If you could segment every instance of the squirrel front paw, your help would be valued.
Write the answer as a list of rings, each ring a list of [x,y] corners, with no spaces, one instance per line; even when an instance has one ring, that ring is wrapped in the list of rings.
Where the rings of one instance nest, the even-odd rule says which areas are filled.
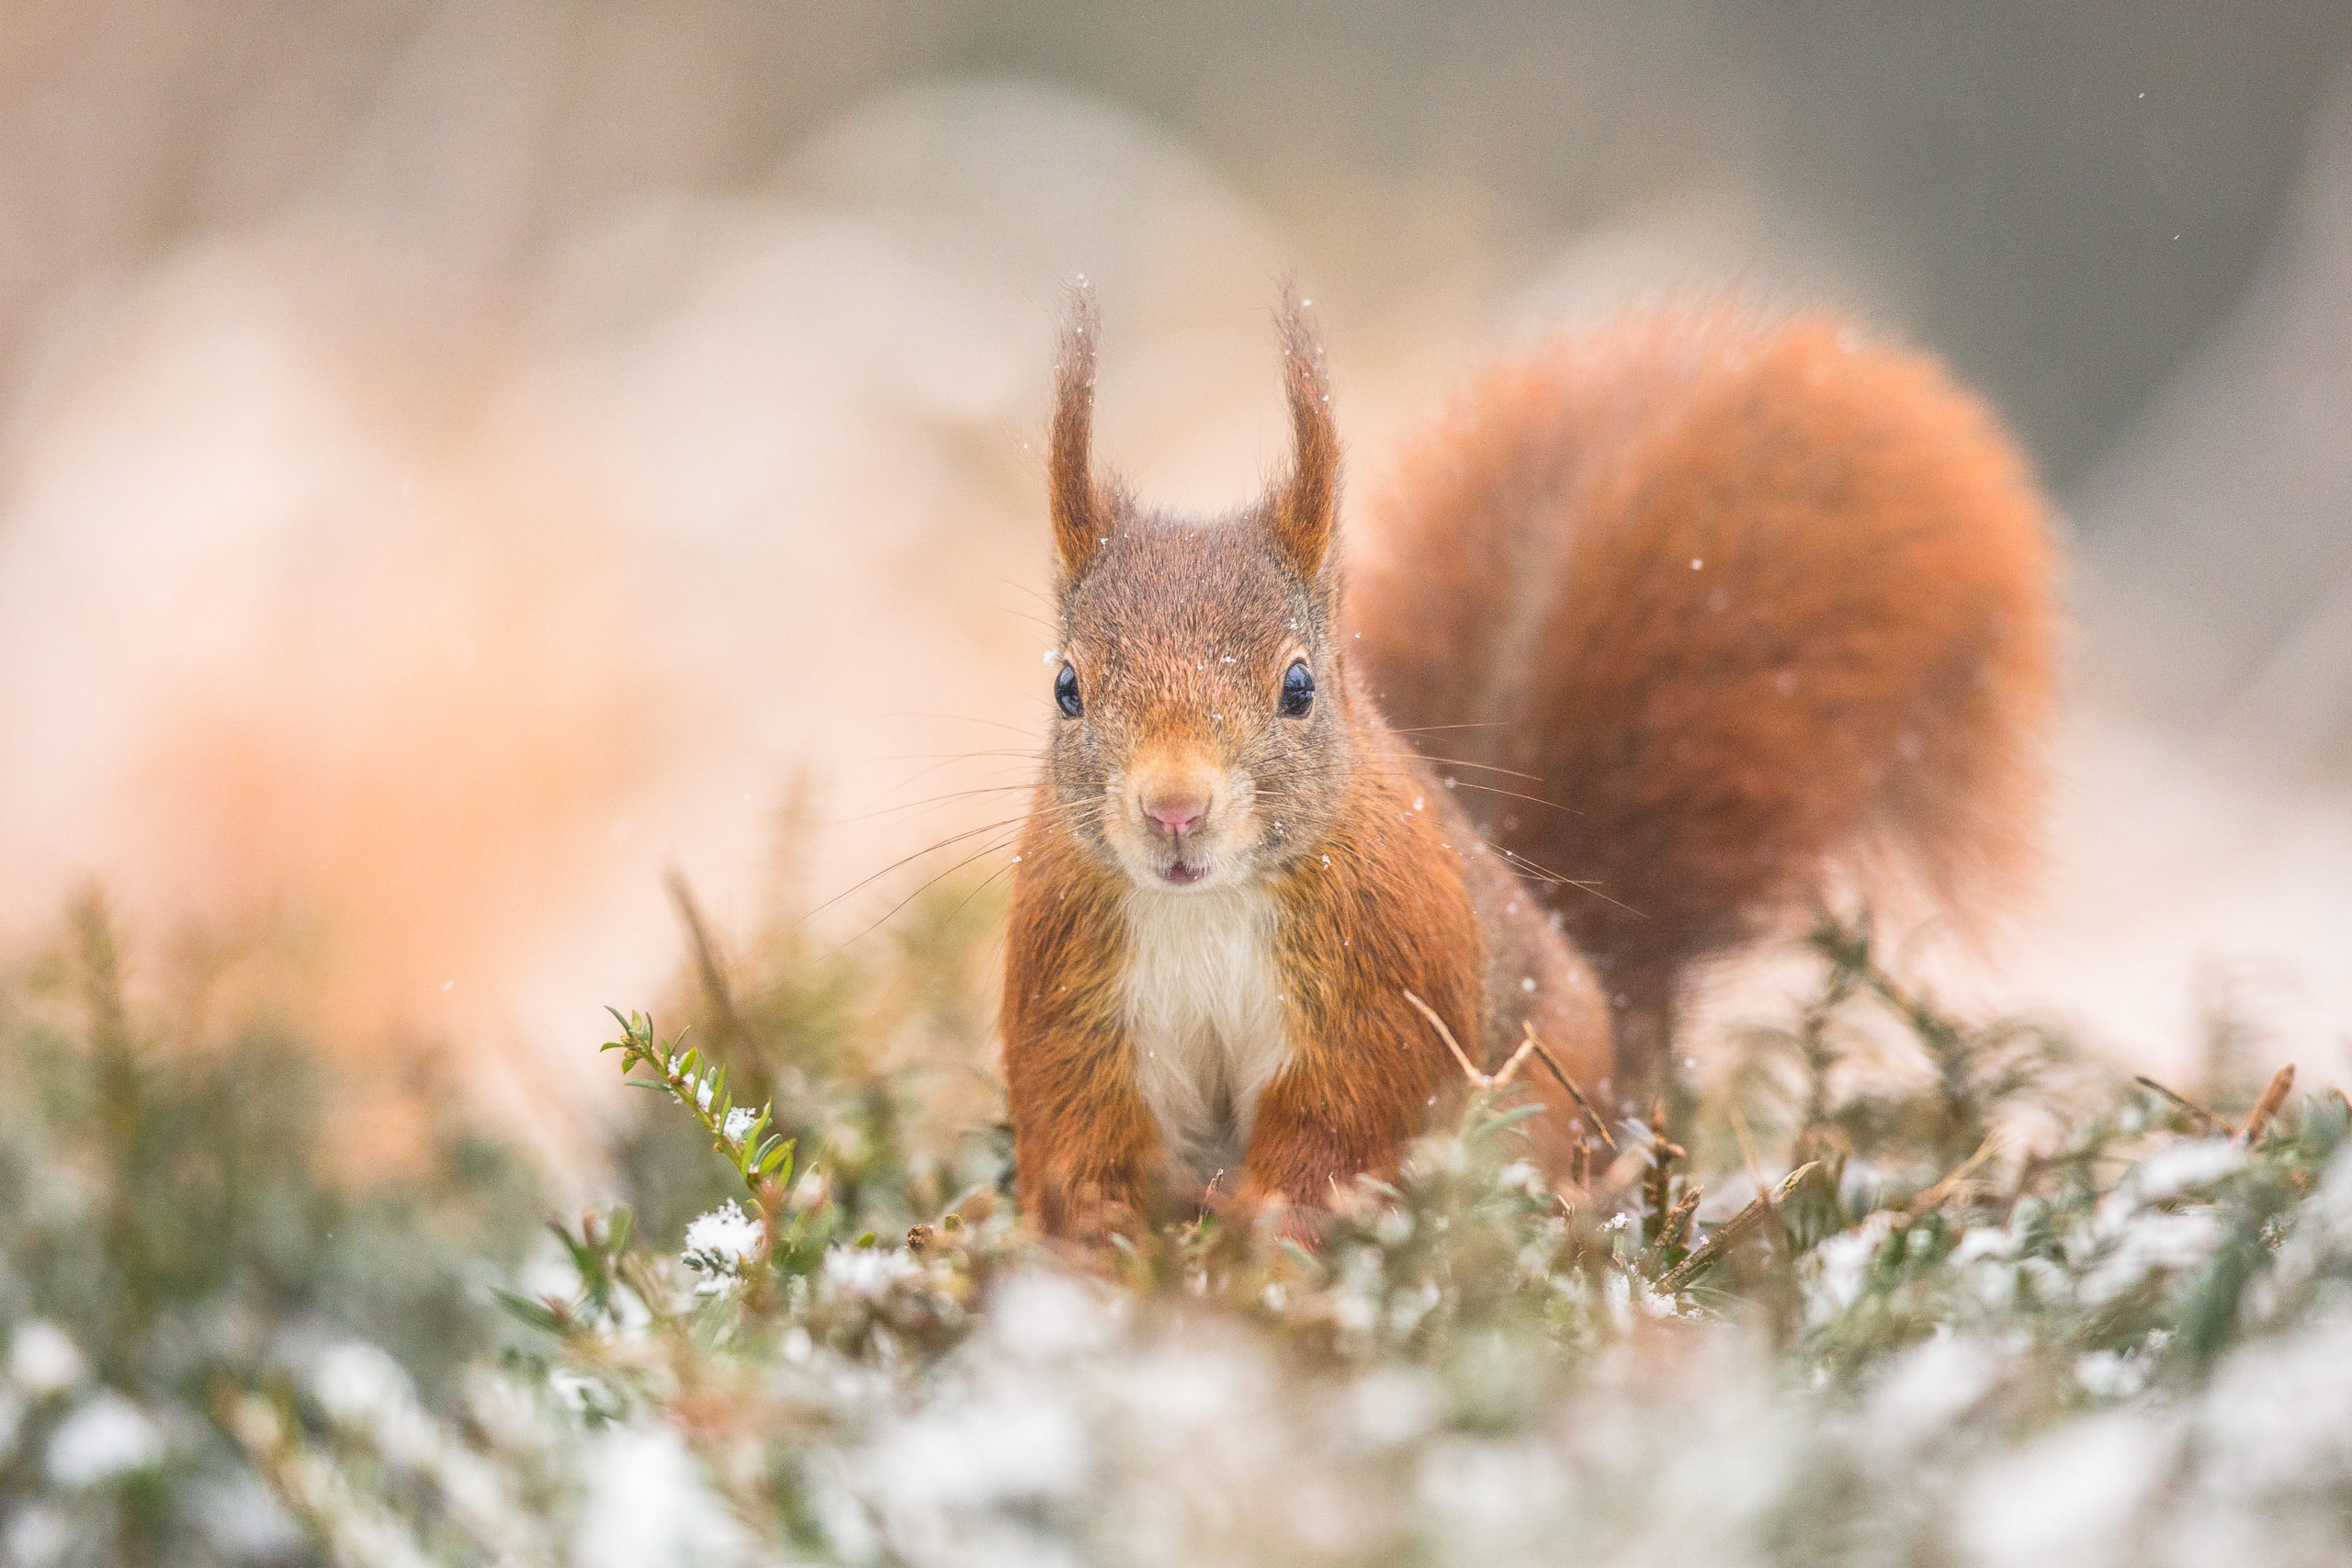
[[[1024,1218],[1047,1238],[1090,1249],[1110,1246],[1114,1237],[1141,1238],[1151,1226],[1142,1197],[1131,1182],[1091,1179],[1040,1182],[1023,1196]]]
[[[1318,1249],[1330,1235],[1334,1219],[1329,1209],[1319,1204],[1300,1201],[1283,1191],[1247,1186],[1218,1209],[1236,1225],[1245,1225],[1268,1240],[1287,1240],[1310,1249]]]

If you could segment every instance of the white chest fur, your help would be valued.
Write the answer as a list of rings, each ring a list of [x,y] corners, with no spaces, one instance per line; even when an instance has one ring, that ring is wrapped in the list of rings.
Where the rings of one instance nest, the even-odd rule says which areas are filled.
[[[1165,1147],[1204,1182],[1223,1175],[1222,1189],[1237,1185],[1259,1095],[1284,1060],[1287,1045],[1283,988],[1275,953],[1275,908],[1270,894],[1245,888],[1187,895],[1138,890],[1129,897],[1126,1018],[1135,1049],[1138,1086],[1159,1123]]]

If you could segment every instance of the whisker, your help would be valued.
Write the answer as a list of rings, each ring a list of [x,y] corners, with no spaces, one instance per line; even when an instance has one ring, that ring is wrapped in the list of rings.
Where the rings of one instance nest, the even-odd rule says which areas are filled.
[[[1030,730],[1005,722],[971,716],[926,712],[895,712],[880,716],[886,718],[902,719],[907,718],[932,719],[972,724],[1005,729],[1016,734],[1028,735]]]
[[[950,913],[948,918],[951,922],[977,897],[989,887],[995,881],[1010,873],[1014,865],[1020,863],[1017,855],[1013,861],[991,873],[969,892]]]
[[[1476,790],[1493,795],[1532,802],[1568,815],[1580,816],[1584,814],[1575,809],[1534,795],[1477,784],[1466,780],[1448,779],[1449,786]]]
[[[1536,783],[1544,782],[1542,776],[1464,759],[1446,757],[1415,750],[1403,753],[1374,753],[1382,756],[1407,757],[1424,761],[1466,767],[1501,773]]]
[[[1045,761],[1044,751],[1005,748],[984,748],[952,753],[917,753],[884,755],[869,759],[873,762],[927,761],[932,765],[918,770],[885,791],[886,795],[903,789],[919,780],[958,763],[987,761],[1020,762],[1035,766]]]
[[[894,814],[938,807],[962,798],[1003,793],[1035,794],[1040,787],[1037,781],[1031,779],[1021,783],[977,787],[880,808],[873,812],[838,819],[828,826],[840,827]],[[1101,788],[1100,781],[1072,781],[1065,788]],[[1075,803],[1056,803],[1055,808],[1060,808]]]
[[[950,753],[906,753],[879,755],[869,759],[874,761],[954,761],[987,758],[1023,758],[1036,760],[1042,755],[1042,749],[986,748]]]
[[[991,750],[947,755],[927,767],[920,769],[880,793],[885,799],[958,762],[977,761],[988,758],[1002,761],[1024,760],[1034,764],[1037,760],[1034,755],[1023,758],[1020,754],[1009,751]],[[880,758],[876,761],[895,761],[920,760],[916,757]]]
[[[1596,882],[1568,878],[1540,865],[1522,854],[1500,846],[1491,846],[1499,850],[1508,862],[1515,865],[1524,866],[1541,874],[1550,885],[1575,887],[1625,911],[1638,919],[1648,919],[1642,912],[1602,892]]]
[[[1025,782],[968,788],[878,808],[873,811],[836,819],[827,826],[838,827],[978,795],[1021,792],[1033,792],[1039,786],[1033,778]]]
[[[1012,850],[1014,839],[1007,838],[984,847],[926,880],[897,902],[877,919],[835,947],[831,952],[838,953],[881,928],[915,899],[948,876],[989,854]]]
[[[876,920],[833,949],[834,953],[841,952],[881,928],[915,899],[943,880],[989,854],[1012,850],[1018,840],[1018,834],[1007,836],[970,854],[925,881],[896,903]],[[979,885],[983,888],[1008,866]],[[976,888],[967,896],[965,904],[981,889]]]
[[[1542,805],[1565,814],[1579,816],[1584,814],[1575,808],[1534,795],[1442,774],[1441,782],[1451,787],[1465,788]],[[1283,784],[1317,775],[1319,769],[1310,764],[1298,767],[1261,772],[1252,775],[1259,784]],[[1444,759],[1413,758],[1402,753],[1376,754],[1373,760],[1448,761]],[[1397,770],[1387,776],[1401,776],[1409,770]]]
[[[991,574],[991,580],[1014,590],[1028,594],[1048,607],[1054,607],[1054,600],[1032,585],[1020,582],[999,574]]]
[[[1034,614],[1011,606],[996,604],[989,607],[997,612],[1026,621],[1050,634],[1058,636],[1058,628],[1056,624]]]
[[[1096,804],[1092,799],[1053,806],[964,830],[894,862],[804,913],[796,925],[805,924],[816,915],[890,873],[933,853],[981,834],[1024,824],[1030,821]]]

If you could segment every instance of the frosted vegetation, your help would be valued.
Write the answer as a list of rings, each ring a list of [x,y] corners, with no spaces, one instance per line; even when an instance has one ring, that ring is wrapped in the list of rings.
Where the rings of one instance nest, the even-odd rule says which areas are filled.
[[[1362,1183],[1317,1254],[1211,1222],[1168,1226],[1097,1258],[1060,1254],[1024,1235],[1005,1193],[1010,1148],[982,1079],[990,908],[961,895],[919,904],[895,936],[828,955],[780,923],[737,955],[699,951],[666,1010],[684,1034],[617,1014],[613,1065],[645,1090],[609,1142],[610,1183],[629,1199],[534,1228],[552,1204],[495,1141],[429,1120],[390,1179],[326,1177],[342,1124],[300,1043],[259,1026],[201,1048],[169,1037],[202,1010],[130,1005],[114,926],[95,905],[0,989],[0,1559],[12,1563],[2340,1563],[2352,1549],[2352,1167],[2346,1102],[2253,1071],[2228,1033],[2188,1096],[2109,1076],[2030,1027],[1957,1021],[1881,969],[1862,930],[1817,933],[1818,991],[1678,1104],[1618,1121],[1577,1187],[1555,1192],[1520,1157],[1514,1090],[1469,1091],[1457,1126],[1418,1145],[1393,1183]]]

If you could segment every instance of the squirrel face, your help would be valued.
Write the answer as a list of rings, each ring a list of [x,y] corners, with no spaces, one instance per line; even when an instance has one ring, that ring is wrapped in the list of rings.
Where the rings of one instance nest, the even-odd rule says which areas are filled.
[[[1185,892],[1240,885],[1306,852],[1335,818],[1350,753],[1346,678],[1335,650],[1328,598],[1289,569],[1260,515],[1210,524],[1120,515],[1084,576],[1064,589],[1048,774],[1075,831],[1141,887]]]
[[[1336,822],[1351,771],[1352,739],[1347,676],[1337,643],[1338,582],[1329,547],[1337,490],[1337,450],[1318,350],[1295,308],[1281,317],[1295,443],[1292,471],[1257,503],[1227,520],[1199,522],[1141,512],[1118,486],[1097,481],[1090,461],[1095,325],[1090,304],[1081,294],[1063,341],[1050,460],[1063,646],[1050,659],[1055,703],[1046,772],[1056,810],[1071,834],[1142,888],[1180,894],[1243,886],[1315,849]]]

